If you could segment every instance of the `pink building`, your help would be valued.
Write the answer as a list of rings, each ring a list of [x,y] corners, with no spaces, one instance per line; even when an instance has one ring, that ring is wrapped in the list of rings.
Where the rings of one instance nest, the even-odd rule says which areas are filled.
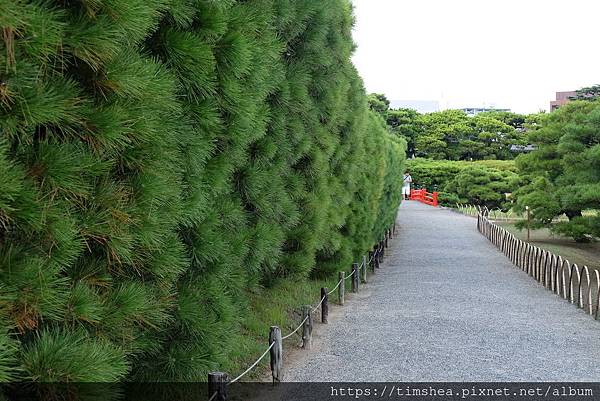
[[[561,106],[569,102],[570,101],[570,97],[576,96],[576,92],[574,91],[566,91],[562,92],[556,92],[556,100],[550,102],[550,110],[551,112],[557,109]]]

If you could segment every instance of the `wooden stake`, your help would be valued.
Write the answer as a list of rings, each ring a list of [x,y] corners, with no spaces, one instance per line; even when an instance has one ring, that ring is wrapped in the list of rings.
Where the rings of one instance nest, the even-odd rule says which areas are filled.
[[[271,326],[269,334],[269,344],[274,343],[274,344],[270,351],[270,367],[271,367],[273,383],[279,382],[282,380],[283,358],[282,337],[280,328],[277,326]]]
[[[212,372],[208,374],[208,394],[209,400],[216,391],[217,394],[213,401],[226,401],[227,399],[226,387],[227,379],[227,374],[223,372]]]
[[[323,300],[321,306],[321,319],[322,323],[327,324],[328,322],[328,291],[327,287],[323,287],[322,289],[321,287],[321,297]]]
[[[341,271],[340,273],[339,271],[339,276],[340,284],[338,288],[338,300],[340,305],[344,305],[345,297],[345,272]]]
[[[306,304],[303,308],[303,319],[304,321],[302,333],[302,348],[307,349],[305,350],[310,350],[312,345],[312,325],[313,325],[312,321],[311,306]]]
[[[361,271],[362,281],[363,283],[367,283],[367,259],[365,255],[363,255],[362,264],[363,267]]]
[[[358,292],[359,288],[359,267],[358,263],[353,263],[352,270],[353,270],[352,279],[352,285],[351,289],[353,293],[354,293]]]

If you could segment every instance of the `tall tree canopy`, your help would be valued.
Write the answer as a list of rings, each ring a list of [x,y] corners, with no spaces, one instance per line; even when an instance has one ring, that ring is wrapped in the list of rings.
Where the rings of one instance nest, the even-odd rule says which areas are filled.
[[[368,95],[368,101],[370,109],[385,118],[388,110],[389,110],[390,102],[384,94],[373,93]]]
[[[393,134],[403,137],[407,143],[407,156],[412,157],[416,152],[416,142],[418,137],[424,133],[424,129],[421,116],[417,111],[411,109],[402,108],[398,109],[393,109],[388,111],[385,116],[387,125]]]
[[[390,103],[384,94],[369,94],[369,107],[386,121],[389,131],[395,135],[402,137],[407,141],[407,157],[418,156],[441,160],[442,159],[456,160],[511,159],[517,154],[511,151],[511,145],[526,145],[526,140],[523,133],[529,128],[529,116],[509,112],[493,111],[482,113],[473,117],[469,116],[462,110],[447,110],[431,113],[421,114],[414,110],[405,108],[395,109],[389,109]]]
[[[520,129],[524,128],[526,122],[528,117],[527,115],[520,114],[512,112],[493,110],[491,111],[483,112],[478,114],[477,116],[482,117],[486,117],[495,119],[504,123],[511,126],[516,129]]]
[[[598,99],[600,96],[600,85],[594,85],[589,87],[585,87],[577,90],[575,95],[569,99],[576,100],[581,100],[592,101]]]
[[[426,114],[421,117],[423,133],[417,137],[415,146],[417,155],[435,159],[461,160],[508,159],[514,157],[510,150],[511,145],[525,143],[523,135],[512,126],[490,115],[483,114],[470,117],[460,110],[447,110],[439,112]]]

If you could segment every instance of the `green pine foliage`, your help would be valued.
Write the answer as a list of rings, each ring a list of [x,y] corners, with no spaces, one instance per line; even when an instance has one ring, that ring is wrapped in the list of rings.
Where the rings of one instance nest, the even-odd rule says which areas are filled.
[[[240,333],[251,293],[283,279],[298,280],[327,276],[347,266],[372,247],[395,218],[406,143],[389,135],[382,119],[369,111],[362,83],[350,61],[352,16],[349,0],[304,1],[276,0],[84,0],[80,1],[0,0],[0,229],[0,380],[97,381],[133,380],[188,381],[205,379],[206,372],[224,363],[232,349],[231,333]]]
[[[517,167],[514,160],[487,160],[469,161],[437,160],[418,158],[407,161],[407,168],[412,176],[414,185],[419,188],[425,188],[431,191],[438,191],[440,204],[453,207],[456,203],[473,204],[495,208],[506,208],[511,206],[508,195],[520,188],[520,178],[517,172]]]
[[[529,139],[536,147],[536,151],[517,157],[517,165],[525,183],[516,193],[516,211],[523,212],[529,206],[531,217],[531,226],[535,228],[546,227],[557,233],[570,237],[579,242],[588,242],[600,237],[600,219],[598,212],[600,205],[600,101],[590,99],[571,102],[563,107],[542,117],[536,128],[529,133]],[[555,219],[564,215],[569,221],[556,222]]]

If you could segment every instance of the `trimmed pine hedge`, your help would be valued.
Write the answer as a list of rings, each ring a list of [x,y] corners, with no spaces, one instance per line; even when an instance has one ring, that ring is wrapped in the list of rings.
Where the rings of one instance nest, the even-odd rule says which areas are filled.
[[[73,381],[155,380],[172,381],[204,380],[206,371],[218,367],[229,354],[228,333],[240,331],[240,317],[248,306],[248,290],[271,286],[276,280],[322,277],[347,266],[374,243],[393,221],[399,201],[405,144],[389,135],[382,120],[368,111],[363,84],[350,61],[352,16],[349,0],[0,0],[0,173],[0,380]]]

